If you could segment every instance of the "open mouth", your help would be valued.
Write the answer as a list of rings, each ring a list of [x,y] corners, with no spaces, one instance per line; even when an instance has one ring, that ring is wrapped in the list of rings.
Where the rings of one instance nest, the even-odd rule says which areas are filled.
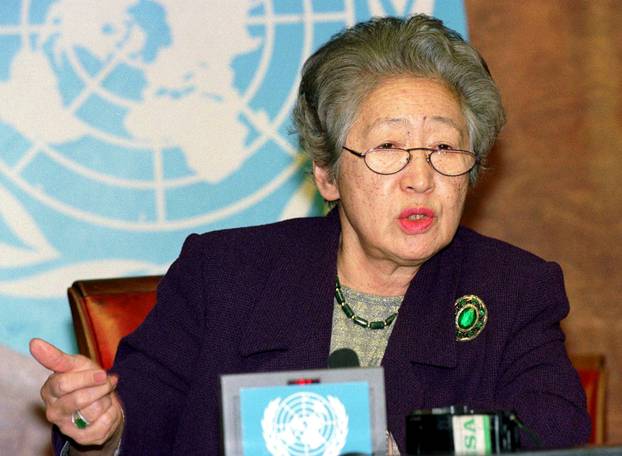
[[[428,230],[434,222],[435,218],[435,214],[431,209],[425,208],[413,208],[402,211],[399,218],[399,223],[403,231],[409,234],[419,234]]]

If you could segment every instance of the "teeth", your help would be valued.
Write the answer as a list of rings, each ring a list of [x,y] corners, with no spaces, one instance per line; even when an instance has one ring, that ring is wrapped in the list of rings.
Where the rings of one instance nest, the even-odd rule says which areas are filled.
[[[422,214],[413,214],[408,217],[408,220],[419,220],[425,218],[426,216]]]

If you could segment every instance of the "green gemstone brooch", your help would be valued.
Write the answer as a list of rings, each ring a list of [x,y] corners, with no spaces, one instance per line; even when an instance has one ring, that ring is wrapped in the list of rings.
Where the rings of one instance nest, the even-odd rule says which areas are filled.
[[[476,338],[482,331],[487,323],[488,315],[488,310],[481,298],[475,295],[466,295],[457,299],[454,304],[455,310],[456,341],[470,341]]]

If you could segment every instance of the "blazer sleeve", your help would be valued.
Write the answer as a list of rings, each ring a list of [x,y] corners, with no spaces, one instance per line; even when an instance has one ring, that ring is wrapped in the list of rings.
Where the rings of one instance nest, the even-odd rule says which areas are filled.
[[[561,320],[568,314],[569,308],[560,267],[556,263],[542,262],[531,266],[528,277],[520,287],[519,297],[511,332],[505,348],[496,397],[503,407],[515,410],[527,429],[521,433],[521,439],[524,447],[561,448],[574,446],[586,443],[589,437],[591,425],[587,412],[585,396],[577,374],[567,356],[564,342],[565,338],[560,325]]]
[[[185,242],[180,255],[160,282],[156,305],[139,328],[121,341],[112,371],[119,375],[118,391],[125,411],[125,426],[121,444],[121,454],[171,454],[177,428],[194,372],[193,366],[200,350],[204,326],[204,282],[202,276],[202,252],[199,236],[191,235]]]

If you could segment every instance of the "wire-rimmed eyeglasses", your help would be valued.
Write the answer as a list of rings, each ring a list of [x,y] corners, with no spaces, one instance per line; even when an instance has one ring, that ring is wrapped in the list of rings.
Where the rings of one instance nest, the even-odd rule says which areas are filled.
[[[392,147],[378,147],[372,148],[362,153],[351,149],[345,146],[341,147],[356,156],[363,159],[367,167],[375,173],[382,175],[389,175],[398,173],[406,167],[412,158],[412,151],[422,151],[426,152],[426,162],[437,172],[445,176],[455,177],[466,174],[473,169],[479,161],[475,154],[470,151],[441,146],[434,148],[421,147],[405,149]]]

